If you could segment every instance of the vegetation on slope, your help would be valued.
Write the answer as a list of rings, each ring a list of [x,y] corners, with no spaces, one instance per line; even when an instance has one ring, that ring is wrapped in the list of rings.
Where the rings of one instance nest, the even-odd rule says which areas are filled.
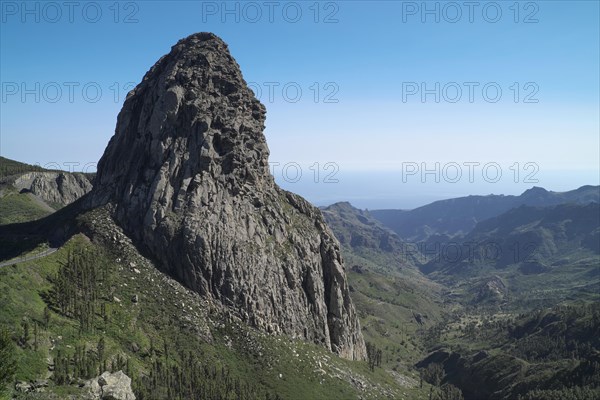
[[[432,364],[441,364],[444,370],[443,381],[454,384],[462,390],[466,399],[524,399],[596,399],[600,394],[600,303],[579,302],[578,303],[558,305],[550,309],[537,310],[515,316],[508,314],[490,314],[477,319],[471,314],[450,320],[431,328],[432,345],[435,350],[418,365],[425,368]]]
[[[352,298],[358,311],[365,339],[382,351],[382,365],[387,368],[404,371],[424,356],[424,348],[421,338],[426,328],[439,319],[442,309],[440,287],[423,276],[416,265],[415,253],[394,233],[383,226],[366,212],[356,209],[348,203],[337,203],[322,210],[327,222],[342,245],[342,253],[345,259]]]
[[[11,187],[5,186],[0,186],[0,225],[31,221],[42,218],[53,212],[35,199],[33,195],[26,193],[19,193]]]
[[[440,281],[436,284],[419,270],[420,256],[403,241],[364,212],[342,203],[323,212],[342,244],[351,292],[369,348],[369,362],[349,362],[338,358],[317,346],[281,336],[265,335],[247,327],[226,310],[197,296],[156,270],[110,220],[105,210],[97,210],[79,218],[79,232],[55,254],[42,259],[0,268],[0,386],[12,393],[15,380],[50,379],[48,393],[27,394],[28,398],[65,398],[82,395],[78,384],[105,371],[123,370],[133,378],[133,388],[139,399],[183,398],[222,399],[324,399],[383,398],[480,399],[591,399],[599,397],[599,306],[586,303],[567,305],[575,299],[599,300],[597,258],[589,245],[584,255],[579,244],[594,244],[565,223],[540,217],[537,224],[521,222],[540,214],[515,210],[512,219],[502,218],[481,225],[477,234],[501,239],[538,230],[550,258],[539,261],[552,267],[541,272],[523,274],[522,265],[484,266],[478,269],[446,268],[431,275]],[[26,226],[12,226],[2,238],[1,256],[14,256],[24,249],[41,248]],[[0,214],[14,223],[38,218],[23,202],[23,195],[4,190],[0,205],[7,211]],[[44,226],[62,224],[73,214],[62,211],[44,220]],[[573,237],[569,246],[545,245]],[[509,228],[501,236],[498,228],[512,224],[520,228]],[[586,208],[569,205],[567,212]],[[595,228],[581,223],[592,235]]]
[[[4,178],[10,176],[30,172],[47,172],[48,170],[43,168],[38,165],[31,165],[8,159],[4,157],[0,157],[0,178]]]
[[[598,287],[598,262],[587,236],[595,234],[598,221],[585,215],[597,213],[593,206],[561,206],[550,209],[517,209],[479,226],[475,233],[482,242],[491,238],[502,244],[513,238],[541,238],[538,262],[550,265],[549,270],[525,274],[520,263],[499,266],[491,263],[449,263],[441,257],[438,263],[444,267],[429,276],[418,275],[418,258],[408,262],[402,240],[382,232],[382,227],[367,214],[342,203],[324,209],[324,213],[343,246],[353,298],[360,316],[366,340],[382,350],[382,363],[390,368],[402,368],[403,364],[414,362],[421,370],[421,378],[430,384],[431,398],[459,398],[464,394],[465,399],[534,399],[575,398],[590,399],[598,397],[597,378],[599,374],[596,357],[599,352],[598,307],[589,303],[567,305],[578,299],[594,302],[600,298]],[[562,302],[566,302],[555,309],[546,309]],[[438,284],[431,282],[430,277],[437,278]]]
[[[80,227],[87,235],[77,234],[57,252],[45,258],[0,268],[0,326],[9,330],[12,343],[17,344],[14,355],[18,361],[14,379],[21,381],[49,379],[48,393],[30,393],[28,398],[43,398],[79,396],[82,390],[76,384],[104,372],[122,370],[132,377],[134,391],[139,399],[201,399],[306,399],[404,398],[411,399],[426,398],[427,388],[401,386],[401,377],[379,367],[369,368],[368,362],[352,362],[341,359],[318,346],[285,337],[262,334],[246,326],[224,309],[196,295],[158,271],[142,257],[103,211],[99,210],[80,217]]]

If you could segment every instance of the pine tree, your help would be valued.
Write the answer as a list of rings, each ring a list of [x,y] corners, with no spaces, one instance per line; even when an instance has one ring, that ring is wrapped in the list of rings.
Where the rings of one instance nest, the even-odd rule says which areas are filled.
[[[442,386],[440,394],[438,397],[441,400],[464,400],[464,398],[461,390],[458,388],[450,384],[445,384],[447,385]]]
[[[30,339],[30,335],[29,324],[28,322],[25,318],[21,323],[22,328],[23,332],[21,338],[21,345],[24,349],[28,347],[28,343]]]
[[[104,360],[105,342],[105,340],[103,336],[102,336],[99,341],[97,345],[97,348],[98,360],[100,364],[103,364]]]
[[[15,352],[15,348],[9,331],[4,328],[0,328],[0,397],[7,393],[7,387],[12,381],[17,366]]]
[[[45,307],[44,309],[43,316],[44,328],[46,331],[49,327],[51,316],[50,311],[48,307]]]
[[[34,323],[34,350],[37,351],[38,349],[38,324],[36,320]]]

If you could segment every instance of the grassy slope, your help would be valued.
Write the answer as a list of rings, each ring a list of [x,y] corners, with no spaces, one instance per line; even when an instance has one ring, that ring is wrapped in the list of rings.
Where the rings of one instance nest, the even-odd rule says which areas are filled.
[[[51,286],[49,280],[56,272],[60,263],[65,261],[69,250],[82,247],[95,248],[105,254],[105,267],[112,271],[106,285],[106,304],[111,320],[106,326],[97,314],[94,331],[80,334],[77,321],[59,314],[53,310],[50,326],[47,331],[40,328],[37,350],[19,348],[18,380],[28,380],[50,376],[46,364],[55,357],[58,350],[71,353],[76,345],[96,346],[101,335],[105,337],[108,357],[113,359],[119,354],[130,360],[135,378],[148,372],[152,359],[149,350],[151,342],[158,344],[166,341],[177,352],[188,350],[200,354],[208,365],[228,367],[232,375],[259,386],[266,392],[277,393],[284,399],[330,399],[383,398],[388,397],[413,399],[426,398],[426,389],[411,389],[399,386],[392,375],[381,368],[369,371],[366,362],[350,362],[336,357],[318,346],[285,338],[263,335],[225,316],[218,307],[202,300],[159,272],[143,259],[122,236],[114,245],[108,246],[89,241],[86,236],[77,235],[58,252],[43,259],[0,269],[0,323],[13,331],[15,338],[21,335],[20,323],[24,319],[40,322],[46,305],[44,298]],[[92,213],[85,216],[88,226],[100,227],[107,224],[104,215]],[[51,387],[51,392],[64,394],[79,390],[70,386],[62,387]],[[140,297],[139,303],[135,304],[130,299],[135,293]]]
[[[393,233],[372,218],[369,214],[355,208],[348,203],[338,203],[323,209],[323,213],[329,225],[342,245],[341,249],[347,268],[352,297],[359,314],[364,335],[366,340],[382,350],[382,365],[401,371],[412,370],[412,377],[418,377],[412,367],[414,363],[424,356],[425,349],[421,339],[424,330],[440,317],[442,310],[441,292],[442,288],[425,277],[415,265],[417,261],[414,256],[418,252],[412,250]],[[421,315],[421,323],[417,322],[416,315]]]
[[[51,214],[51,212],[36,201],[31,197],[32,195],[24,193],[22,194],[19,193],[11,187],[5,186],[0,186],[0,225],[24,222],[35,220]]]
[[[543,274],[523,275],[512,267],[502,270],[489,268],[487,276],[500,275],[512,291],[507,307],[499,315],[496,307],[464,310],[459,304],[444,305],[441,286],[434,284],[395,256],[369,248],[353,248],[346,246],[342,249],[347,266],[361,266],[358,270],[347,268],[353,299],[359,313],[365,339],[383,350],[383,366],[370,373],[366,364],[342,360],[316,346],[280,337],[264,336],[237,323],[170,280],[150,266],[129,246],[92,244],[84,235],[78,235],[58,253],[41,260],[0,269],[0,324],[9,326],[17,338],[23,318],[40,321],[46,303],[43,296],[50,288],[49,278],[64,260],[69,249],[90,246],[104,251],[115,280],[112,286],[120,302],[110,298],[111,325],[105,327],[99,322],[98,331],[80,336],[76,321],[53,312],[51,328],[40,333],[39,350],[19,348],[19,364],[18,379],[28,380],[48,375],[47,359],[55,356],[58,349],[69,352],[77,345],[95,346],[104,330],[107,343],[107,352],[114,358],[118,353],[129,358],[137,374],[147,374],[152,357],[147,354],[151,342],[159,343],[165,338],[177,351],[186,350],[201,354],[209,365],[227,366],[236,378],[259,385],[265,392],[280,394],[284,399],[305,398],[323,399],[370,398],[427,398],[427,389],[407,388],[418,382],[418,375],[411,366],[434,347],[444,346],[467,354],[486,349],[492,357],[477,364],[480,371],[498,379],[512,379],[513,384],[535,382],[550,376],[562,363],[568,366],[569,361],[558,361],[553,364],[532,363],[508,355],[510,344],[498,334],[465,334],[466,327],[474,324],[480,331],[484,323],[491,324],[511,318],[518,312],[564,300],[582,299],[599,300],[597,275],[589,276],[598,259],[581,260],[581,254],[574,255],[575,264],[567,262]],[[471,298],[474,285],[466,279],[452,290],[463,300]],[[96,226],[106,216],[92,213],[85,217],[88,226]],[[445,326],[437,340],[427,340],[436,326]],[[509,372],[516,367],[529,372],[518,379]],[[56,393],[77,392],[76,387],[51,388]],[[428,316],[422,325],[416,322],[415,313]],[[129,300],[134,293],[140,295],[140,304],[134,304]],[[22,206],[14,202],[15,215],[23,214]],[[404,387],[395,383],[394,378],[405,383]],[[561,256],[568,261],[571,256],[566,253]],[[394,376],[392,369],[403,374]]]
[[[424,330],[441,316],[441,308],[439,297],[434,293],[439,289],[431,287],[431,292],[427,293],[428,284],[424,282],[422,286],[416,284],[415,278],[408,277],[402,273],[387,273],[377,272],[380,268],[371,266],[375,263],[372,258],[368,259],[359,256],[349,248],[343,248],[344,258],[349,265],[358,265],[362,267],[359,273],[354,269],[348,272],[349,281],[352,289],[351,293],[360,317],[365,339],[383,350],[383,362],[386,367],[400,369],[413,364],[423,356],[425,349],[420,339]],[[416,313],[424,316],[423,325],[419,324],[415,318]]]

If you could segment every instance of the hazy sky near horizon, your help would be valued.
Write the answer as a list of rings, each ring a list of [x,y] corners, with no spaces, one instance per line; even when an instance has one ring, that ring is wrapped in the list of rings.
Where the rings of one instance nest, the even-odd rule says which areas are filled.
[[[176,41],[194,32],[211,31],[226,40],[246,79],[267,108],[267,136],[275,178],[287,188],[298,192],[318,204],[347,199],[362,207],[390,206],[410,208],[426,201],[462,195],[495,193],[516,194],[534,185],[556,190],[572,189],[585,184],[598,184],[600,155],[599,1],[478,2],[334,1],[315,2],[129,1],[22,2],[2,1],[0,32],[0,74],[1,87],[0,155],[25,162],[63,166],[77,162],[76,170],[93,169],[114,131],[116,118],[126,94]]]

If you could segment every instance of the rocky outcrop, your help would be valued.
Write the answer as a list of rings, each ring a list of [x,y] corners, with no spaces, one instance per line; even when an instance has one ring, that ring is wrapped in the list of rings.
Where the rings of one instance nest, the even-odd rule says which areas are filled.
[[[48,386],[48,381],[44,379],[37,379],[30,382],[20,381],[15,382],[15,390],[18,392],[26,392],[24,393],[33,392],[44,392]]]
[[[136,398],[131,387],[131,378],[121,371],[115,373],[105,372],[98,377],[85,382],[84,389],[87,393],[87,398],[96,400],[135,400]]]
[[[338,243],[325,223],[320,211],[298,196],[280,189],[269,172],[267,143],[263,134],[266,110],[245,83],[238,65],[229,53],[227,45],[212,33],[200,33],[181,40],[147,72],[143,80],[128,96],[118,118],[116,131],[99,163],[94,189],[88,199],[88,206],[99,206],[110,202],[115,206],[114,218],[129,236],[154,258],[160,267],[190,288],[235,310],[243,320],[264,331],[285,334],[319,343],[346,358],[365,359],[366,351],[357,316],[351,300]]]
[[[505,300],[506,296],[508,292],[508,289],[502,279],[497,276],[495,276],[483,282],[479,287],[476,299],[476,303],[493,302],[499,302]]]
[[[14,186],[21,191],[27,191],[32,193],[48,204],[56,208],[68,205],[85,195],[92,189],[92,185],[85,175],[78,173],[56,172],[31,172],[20,175],[14,182]]]
[[[374,250],[382,254],[389,255],[397,255],[401,259],[401,263],[393,263],[399,266],[414,266],[419,265],[419,259],[417,255],[417,251],[414,244],[405,242],[397,236],[394,232],[387,228],[379,221],[372,217],[368,211],[357,209],[347,202],[340,202],[329,206],[320,208],[328,225],[333,231],[336,237],[342,245],[347,246],[356,251],[366,250],[369,251]]]

